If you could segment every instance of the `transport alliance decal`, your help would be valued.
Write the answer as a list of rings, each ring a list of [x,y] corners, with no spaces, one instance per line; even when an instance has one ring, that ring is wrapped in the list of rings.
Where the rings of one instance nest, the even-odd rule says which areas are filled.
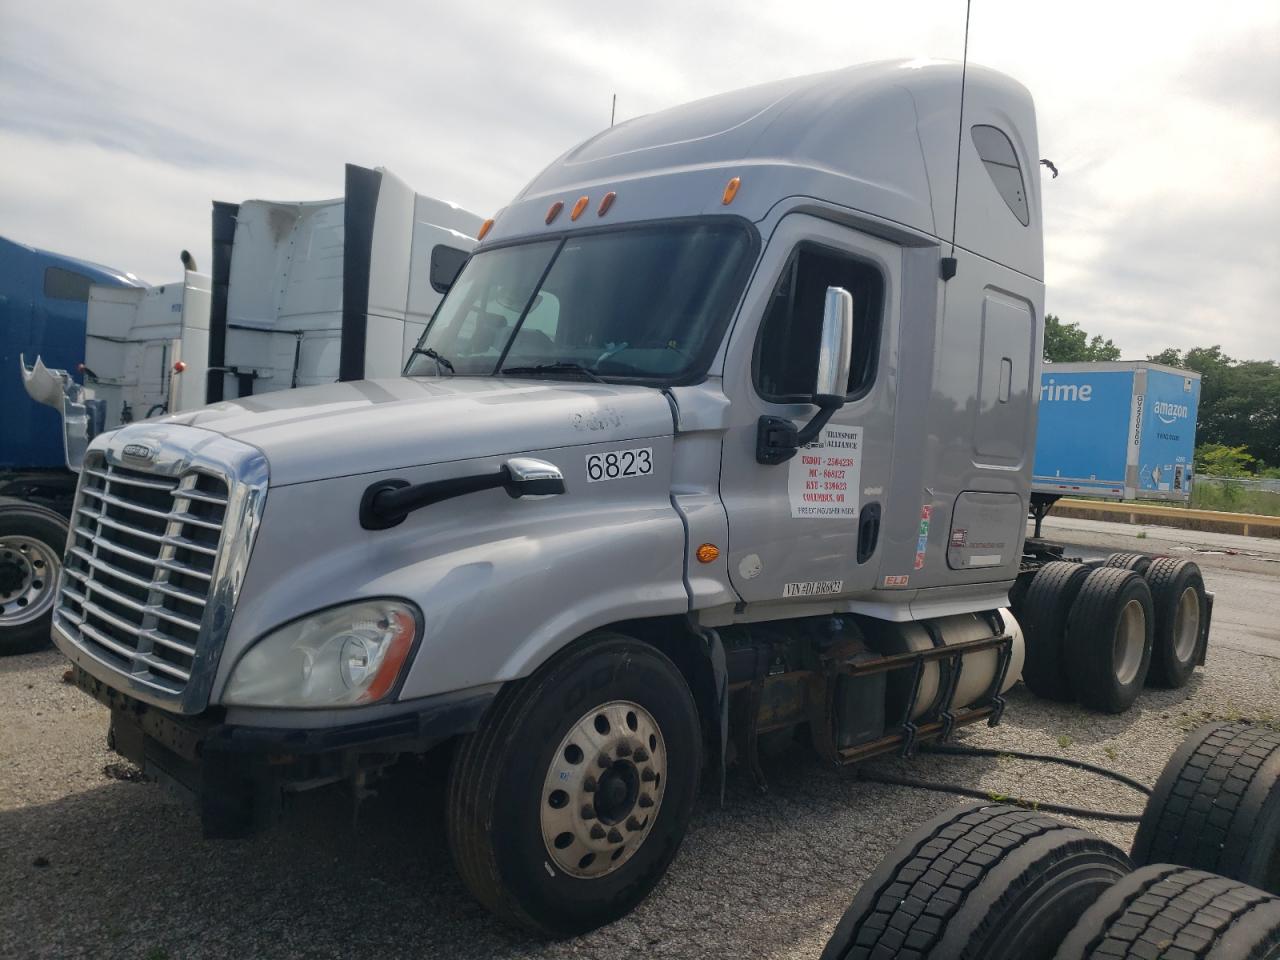
[[[862,457],[862,427],[826,426],[814,441],[800,449],[789,465],[788,492],[792,518],[829,518],[856,517],[859,511],[860,469]]]

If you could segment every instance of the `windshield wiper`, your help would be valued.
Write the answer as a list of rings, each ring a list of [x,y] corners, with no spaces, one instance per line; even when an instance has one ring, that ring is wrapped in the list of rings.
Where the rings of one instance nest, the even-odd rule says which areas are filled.
[[[437,374],[439,377],[441,367],[446,368],[452,375],[455,371],[453,365],[447,358],[440,354],[433,348],[428,347],[426,348],[415,346],[411,351],[411,356],[416,355],[423,355],[436,362],[437,370]]]
[[[579,363],[563,361],[552,363],[524,366],[503,367],[500,373],[515,375],[524,374],[563,373],[561,372],[579,373],[597,383],[607,383],[594,372]]]

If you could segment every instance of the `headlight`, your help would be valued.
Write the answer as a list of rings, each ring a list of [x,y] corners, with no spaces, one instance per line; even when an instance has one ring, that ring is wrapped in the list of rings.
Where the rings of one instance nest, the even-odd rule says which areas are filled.
[[[265,707],[326,707],[360,705],[380,701],[392,690],[412,650],[418,626],[417,609],[406,603],[393,600],[371,600],[340,606],[309,615],[280,628],[257,641],[234,667],[222,699],[227,705]]]

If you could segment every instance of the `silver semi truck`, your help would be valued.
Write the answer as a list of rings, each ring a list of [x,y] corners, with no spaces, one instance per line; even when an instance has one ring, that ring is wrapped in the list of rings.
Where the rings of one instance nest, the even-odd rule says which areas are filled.
[[[249,396],[97,436],[85,458],[53,623],[81,687],[111,708],[114,748],[195,795],[207,835],[239,835],[273,821],[285,794],[331,783],[362,789],[406,754],[450,750],[447,832],[460,875],[479,900],[504,918],[552,935],[583,931],[625,913],[650,891],[676,855],[703,777],[714,782],[734,762],[761,778],[757,756],[803,735],[829,763],[844,764],[948,734],[960,724],[997,721],[1022,659],[1021,631],[1005,606],[1023,560],[1042,340],[1042,242],[1035,117],[1029,92],[1006,76],[969,66],[962,105],[960,64],[914,61],[871,64],[730,93],[620,124],[567,151],[479,231],[480,242],[431,319],[402,376]]]

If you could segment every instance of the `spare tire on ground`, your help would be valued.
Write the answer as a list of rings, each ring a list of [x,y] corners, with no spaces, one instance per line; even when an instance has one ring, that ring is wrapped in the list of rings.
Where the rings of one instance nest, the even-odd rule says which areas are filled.
[[[1140,868],[1105,891],[1084,912],[1075,928],[1065,937],[1055,960],[1264,960],[1280,954],[1280,899],[1239,881],[1174,865],[1162,864]]]
[[[1134,861],[1140,864],[1171,863],[1214,872],[1280,895],[1280,731],[1241,723],[1216,722],[1198,728],[1168,761],[1149,798],[1131,850]]]
[[[1198,660],[1207,617],[1207,599],[1203,578],[1197,565],[1191,561],[1174,558],[1159,558],[1152,562],[1145,575],[1152,594],[1155,619],[1154,645],[1148,681],[1153,685],[1174,688],[1183,686],[1190,677]]]
[[[1069,653],[1065,658],[1072,687],[1079,702],[1086,707],[1108,713],[1121,713],[1129,708],[1143,688],[1149,668],[1153,638],[1153,616],[1151,592],[1144,579],[1130,570],[1104,567],[1091,571],[1083,581],[1071,610],[1066,642]]]
[[[1144,575],[1153,562],[1151,557],[1144,554],[1132,553],[1113,553],[1107,557],[1102,566],[1130,570]]]
[[[888,855],[862,886],[823,951],[822,960],[1047,960],[1087,906],[1132,868],[1120,849],[1089,833],[1043,815],[1007,804],[978,803],[957,808],[920,827]]]
[[[1065,647],[1068,621],[1073,602],[1090,570],[1083,564],[1056,560],[1043,566],[1036,574],[1021,601],[1018,617],[1024,632],[1026,652],[1022,678],[1030,690],[1039,697],[1061,701],[1071,701],[1074,696],[1066,666]]]

